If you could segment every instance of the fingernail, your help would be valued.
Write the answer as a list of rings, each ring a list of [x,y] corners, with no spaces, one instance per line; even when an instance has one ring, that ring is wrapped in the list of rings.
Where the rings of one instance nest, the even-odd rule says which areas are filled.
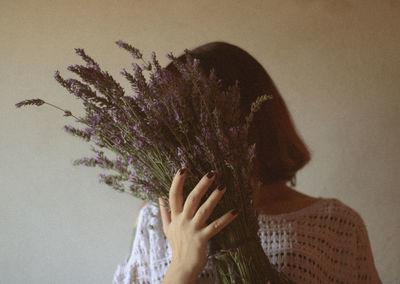
[[[225,187],[225,185],[223,184],[220,185],[216,188],[220,191],[222,191]]]
[[[215,171],[213,170],[211,170],[207,175],[208,178],[212,178],[215,174]]]
[[[182,175],[183,175],[186,170],[185,168],[181,168],[179,171],[179,174]]]
[[[235,210],[231,211],[231,214],[234,215],[238,214],[238,210],[237,209],[233,209]]]

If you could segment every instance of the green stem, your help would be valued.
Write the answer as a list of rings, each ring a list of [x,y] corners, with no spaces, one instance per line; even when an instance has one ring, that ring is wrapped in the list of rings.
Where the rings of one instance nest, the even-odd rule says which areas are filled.
[[[47,102],[44,102],[44,103],[49,105],[60,110],[64,112],[65,112],[67,111],[57,106]],[[83,121],[79,118],[75,116],[71,113],[71,116],[78,120],[78,121],[82,122]]]

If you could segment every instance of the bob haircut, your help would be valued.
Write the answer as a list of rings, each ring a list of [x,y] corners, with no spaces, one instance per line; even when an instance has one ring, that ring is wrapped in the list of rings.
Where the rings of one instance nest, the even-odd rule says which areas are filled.
[[[240,114],[243,120],[250,112],[251,104],[259,95],[270,94],[274,97],[266,101],[255,114],[248,133],[248,141],[250,145],[256,142],[254,165],[252,177],[258,180],[264,185],[285,181],[290,181],[292,186],[296,186],[296,172],[305,166],[311,159],[309,150],[296,131],[294,123],[285,103],[273,81],[259,62],[246,51],[234,45],[220,41],[213,41],[188,51],[192,56],[200,60],[199,68],[207,77],[211,69],[215,69],[215,74],[221,81],[222,88],[226,90],[238,80],[240,91]],[[175,66],[170,62],[164,69],[179,74]],[[186,62],[185,53],[176,58],[182,63]]]

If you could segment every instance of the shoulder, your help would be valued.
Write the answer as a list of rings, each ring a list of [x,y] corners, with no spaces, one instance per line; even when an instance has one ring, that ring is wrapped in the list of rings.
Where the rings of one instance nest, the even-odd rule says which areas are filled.
[[[139,208],[138,219],[136,231],[130,255],[126,264],[118,266],[114,276],[114,284],[131,283],[158,283],[167,267],[163,265],[168,262],[171,254],[166,245],[166,239],[163,234],[162,229],[160,230],[158,226],[159,222],[159,208],[150,202],[145,202]]]
[[[160,214],[159,209],[156,204],[155,204],[151,202],[143,202],[140,206],[138,215],[136,219],[135,225],[137,229],[138,230],[147,229],[151,229],[155,226],[159,226],[158,225],[160,218]]]
[[[325,225],[329,227],[332,233],[337,237],[346,239],[349,243],[351,239],[353,242],[359,242],[360,239],[365,239],[367,234],[367,229],[364,221],[359,212],[344,202],[338,199],[334,198],[328,198],[324,210],[323,215],[325,219]]]
[[[369,247],[370,243],[368,231],[366,224],[361,216],[357,211],[338,200],[337,199],[337,204],[338,202],[339,206],[343,207],[346,213],[345,215],[346,219],[350,223],[352,228],[354,232],[355,242],[356,242],[358,247]]]
[[[141,210],[147,203],[145,200],[144,202],[142,202],[139,206],[138,211],[139,209],[139,214],[137,216],[135,220],[135,222],[134,226],[137,227],[138,223],[139,217]]]
[[[310,206],[293,213],[281,216],[286,217],[291,217],[299,222],[308,226],[316,226],[321,227],[321,230],[327,230],[325,233],[332,235],[339,236],[343,235],[347,237],[356,235],[356,232],[365,227],[363,220],[357,211],[342,201],[336,198],[321,198],[319,201]]]
[[[330,210],[335,217],[340,218],[343,220],[347,220],[351,225],[353,227],[365,226],[364,222],[359,212],[354,209],[344,202],[338,199],[334,198],[330,198],[329,201],[330,199],[329,207],[330,205]]]
[[[160,211],[158,204],[150,201],[146,202],[141,205],[137,219],[137,229],[140,230],[145,229],[148,235],[159,234],[163,234],[162,227],[162,223]]]

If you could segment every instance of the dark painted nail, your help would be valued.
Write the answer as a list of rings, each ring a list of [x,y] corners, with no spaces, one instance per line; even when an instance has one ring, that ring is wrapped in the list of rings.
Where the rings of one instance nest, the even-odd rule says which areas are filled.
[[[186,170],[185,168],[181,168],[179,172],[180,175],[183,175]]]
[[[234,215],[238,214],[238,210],[236,209],[235,209],[230,213],[233,215]]]
[[[211,170],[207,175],[208,178],[212,178],[215,174],[215,171],[213,170]]]
[[[223,184],[220,185],[216,188],[220,191],[222,191],[225,187],[225,185]]]

